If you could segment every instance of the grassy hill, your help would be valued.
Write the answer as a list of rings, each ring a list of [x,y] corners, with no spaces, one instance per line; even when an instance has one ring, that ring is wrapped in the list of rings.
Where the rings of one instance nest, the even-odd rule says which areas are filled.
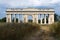
[[[59,37],[60,39],[60,22],[55,23],[50,25],[40,25],[33,23],[0,23],[0,40],[57,40],[55,39],[60,40]]]
[[[22,39],[26,36],[34,35],[33,34],[40,30],[40,26],[37,24],[25,23],[3,23],[5,24],[1,23],[0,24],[0,40],[24,40]]]

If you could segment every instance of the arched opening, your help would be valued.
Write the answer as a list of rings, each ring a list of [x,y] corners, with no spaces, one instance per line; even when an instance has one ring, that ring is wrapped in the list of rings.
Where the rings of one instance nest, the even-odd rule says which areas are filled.
[[[13,22],[18,22],[18,15],[16,14],[12,14],[11,18],[12,16],[12,22],[15,23]]]
[[[48,15],[47,13],[46,20],[47,25],[48,23],[49,13]]]
[[[12,14],[11,18],[12,16],[12,21],[14,24],[15,16],[16,18],[15,14]]]
[[[14,22],[14,17],[12,13],[11,17],[11,21]]]
[[[18,14],[16,14],[16,21],[18,24]]]
[[[20,23],[23,23],[24,22],[24,18],[22,14],[19,15]]]
[[[28,22],[32,23],[33,21],[33,19],[32,15],[28,15]]]
[[[38,14],[38,22],[40,25],[40,21],[41,17],[40,19],[40,14]]]
[[[42,13],[40,16],[40,19],[41,17],[40,22],[42,19],[42,24],[44,24],[44,15]]]
[[[45,24],[48,24],[48,14],[45,14],[44,18],[45,22],[44,20]]]

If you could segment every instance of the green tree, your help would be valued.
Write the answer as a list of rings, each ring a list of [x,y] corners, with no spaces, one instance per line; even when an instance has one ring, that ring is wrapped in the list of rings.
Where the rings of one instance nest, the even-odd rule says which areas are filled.
[[[1,19],[0,18],[0,22],[6,22],[6,17],[5,17]]]
[[[58,21],[58,15],[56,14],[54,14],[54,18],[55,22]]]
[[[2,17],[2,22],[6,22],[6,17],[4,17],[3,19]]]
[[[60,21],[60,15],[56,14],[54,14],[54,18],[55,22],[56,22]]]
[[[58,22],[53,24],[52,24],[50,28],[51,30],[52,36],[60,40],[60,22]]]

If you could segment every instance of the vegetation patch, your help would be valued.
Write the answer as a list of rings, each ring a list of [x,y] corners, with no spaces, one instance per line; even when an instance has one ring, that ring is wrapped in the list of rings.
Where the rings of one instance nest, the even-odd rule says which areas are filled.
[[[56,22],[58,23],[55,23],[50,26],[50,30],[53,37],[58,38],[56,39],[60,40],[60,22]]]
[[[40,25],[36,24],[28,23],[5,23],[7,24],[0,25],[0,40],[23,40],[24,37],[27,36],[31,35],[38,31],[39,29],[40,31]]]

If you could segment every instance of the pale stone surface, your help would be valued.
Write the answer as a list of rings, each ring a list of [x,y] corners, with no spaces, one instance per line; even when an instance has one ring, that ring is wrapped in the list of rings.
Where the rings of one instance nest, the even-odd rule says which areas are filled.
[[[27,15],[24,15],[24,22],[27,23],[28,22]]]
[[[42,18],[40,14],[41,22],[42,25],[43,23],[42,22]]]
[[[20,15],[18,15],[18,23],[20,23]]]
[[[11,15],[7,14],[9,15],[6,15],[7,18],[5,19],[8,21],[5,21],[11,23]]]
[[[6,11],[6,15],[7,13],[6,18],[6,22],[7,22],[11,23],[12,21],[12,14],[14,14],[14,22],[16,22],[16,15],[18,14],[20,16],[20,14],[24,16],[23,17],[24,21],[22,21],[27,23],[28,21],[28,15],[32,15],[33,19],[32,18],[33,22],[33,23],[37,23],[38,25],[38,15],[41,14],[40,17],[40,24],[44,24],[46,24],[47,19],[46,21],[46,15],[45,14],[49,14],[48,17],[48,24],[50,24],[54,23],[54,9],[48,8],[43,9],[39,8],[41,9],[35,8],[26,8],[22,9],[18,8],[8,8]],[[19,16],[18,19],[18,23],[20,23],[20,18]],[[43,22],[42,14],[43,16],[44,14],[44,23]]]
[[[48,19],[49,24],[55,23],[54,22],[54,15],[50,14],[49,17],[49,21]]]
[[[46,24],[46,15],[44,15],[44,24]]]
[[[14,14],[14,21],[16,24],[16,14]]]

